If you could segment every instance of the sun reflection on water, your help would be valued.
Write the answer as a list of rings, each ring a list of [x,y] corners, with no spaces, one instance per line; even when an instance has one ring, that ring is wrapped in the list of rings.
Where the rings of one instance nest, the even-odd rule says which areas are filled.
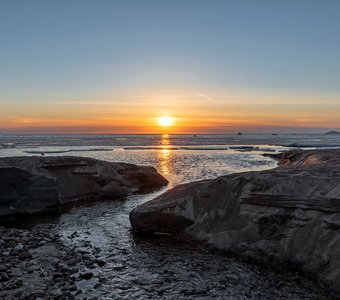
[[[169,134],[163,134],[161,137],[160,143],[161,147],[168,148],[166,147],[170,146],[170,138]]]
[[[170,143],[169,135],[167,134],[163,134],[161,137],[161,142],[160,140],[161,148],[158,152],[158,158],[160,165],[160,171],[163,175],[167,175],[170,174],[171,170],[171,165],[170,160],[171,162],[172,151],[168,148],[171,146]]]

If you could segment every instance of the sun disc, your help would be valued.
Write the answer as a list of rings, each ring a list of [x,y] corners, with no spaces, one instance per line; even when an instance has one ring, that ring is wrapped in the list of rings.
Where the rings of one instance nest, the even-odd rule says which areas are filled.
[[[158,120],[159,124],[162,126],[171,126],[173,124],[174,118],[167,116],[163,116],[164,117],[160,117]]]

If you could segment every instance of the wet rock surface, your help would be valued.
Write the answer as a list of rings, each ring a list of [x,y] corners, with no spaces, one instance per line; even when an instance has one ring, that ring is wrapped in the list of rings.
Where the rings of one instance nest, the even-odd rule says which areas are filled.
[[[134,193],[143,193],[152,191],[166,185],[168,181],[152,167],[121,163],[113,163],[90,158],[65,156],[55,157],[12,157],[0,158],[0,220],[13,216],[34,214],[59,213],[61,210],[88,202],[108,199],[113,200],[122,198]]]
[[[138,232],[161,233],[176,233],[183,239],[196,241],[217,249],[229,252],[248,260],[272,265],[278,267],[292,266],[297,267],[309,276],[316,278],[320,285],[331,288],[336,294],[340,292],[340,183],[340,150],[315,150],[311,151],[283,153],[279,157],[280,161],[278,169],[258,172],[249,172],[225,176],[212,180],[201,181],[178,186],[154,199],[134,209],[130,215],[132,227]]]

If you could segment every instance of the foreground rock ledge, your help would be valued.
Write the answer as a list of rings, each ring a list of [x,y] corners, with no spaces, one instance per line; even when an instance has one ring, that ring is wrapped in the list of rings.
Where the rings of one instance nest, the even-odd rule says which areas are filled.
[[[133,193],[146,193],[166,185],[169,182],[152,167],[121,163],[112,163],[90,158],[66,156],[58,157],[16,157],[0,158],[0,221],[5,220],[9,217],[25,214],[59,213],[62,209],[86,202],[107,199],[120,199]]]
[[[134,209],[129,216],[133,229],[138,232],[163,233],[178,234],[184,238],[201,242],[215,248],[233,253],[244,258],[277,266],[288,265],[298,266],[306,274],[315,278],[321,283],[340,294],[340,150],[314,150],[316,151],[289,152],[279,155],[279,166],[273,170],[232,174],[215,179],[191,183],[175,187],[156,198]]]

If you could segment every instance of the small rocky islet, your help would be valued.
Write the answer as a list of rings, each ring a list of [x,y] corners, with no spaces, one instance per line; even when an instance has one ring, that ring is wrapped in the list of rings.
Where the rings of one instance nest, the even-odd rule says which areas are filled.
[[[306,274],[318,280],[323,287],[339,292],[339,203],[339,172],[340,150],[324,150],[320,151],[297,151],[279,154],[279,167],[273,170],[235,174],[198,182],[177,186],[153,200],[135,208],[130,215],[132,227],[136,233],[170,233],[186,240],[198,242],[238,256],[249,261],[269,264],[282,267],[297,267]],[[98,160],[76,157],[16,157],[0,159],[1,189],[0,199],[1,219],[6,226],[0,228],[1,235],[0,242],[0,299],[73,299],[83,295],[78,282],[89,281],[95,286],[101,286],[106,279],[94,273],[106,264],[105,258],[101,256],[101,248],[91,247],[84,251],[65,245],[57,234],[48,226],[8,226],[7,221],[29,215],[60,214],[64,209],[89,202],[107,199],[121,199],[131,194],[149,192],[167,184],[167,180],[151,167],[140,167],[129,164],[105,162]],[[42,206],[43,200],[53,198],[53,205]],[[76,231],[67,238],[72,239],[77,237]],[[23,176],[16,182],[14,174]],[[34,203],[31,199],[40,200]]]

